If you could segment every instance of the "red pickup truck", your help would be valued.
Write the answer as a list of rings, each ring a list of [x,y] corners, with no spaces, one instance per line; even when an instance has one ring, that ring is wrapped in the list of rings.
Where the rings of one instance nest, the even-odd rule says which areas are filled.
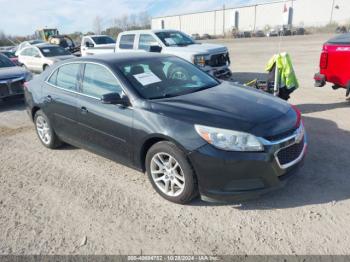
[[[324,44],[320,59],[320,73],[315,74],[314,78],[316,87],[322,87],[328,82],[333,84],[333,89],[344,88],[347,90],[346,95],[347,97],[350,93],[350,33],[347,33],[334,37]]]

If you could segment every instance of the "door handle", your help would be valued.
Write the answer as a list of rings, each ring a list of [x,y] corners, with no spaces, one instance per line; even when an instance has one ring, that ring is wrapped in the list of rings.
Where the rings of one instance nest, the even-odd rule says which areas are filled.
[[[44,101],[47,103],[54,101],[53,100],[51,96],[52,95],[49,95],[45,97]]]
[[[87,108],[85,107],[81,107],[81,109],[80,110],[82,114],[87,114],[88,112]]]

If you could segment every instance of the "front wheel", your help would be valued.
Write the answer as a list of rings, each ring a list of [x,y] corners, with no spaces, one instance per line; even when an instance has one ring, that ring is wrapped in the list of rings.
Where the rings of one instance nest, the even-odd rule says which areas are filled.
[[[160,142],[152,146],[148,152],[146,158],[146,169],[150,181],[155,190],[163,197],[168,200],[175,203],[184,204],[190,202],[193,198],[197,196],[197,181],[193,170],[185,155],[177,146],[172,143],[163,141],[165,142]]]

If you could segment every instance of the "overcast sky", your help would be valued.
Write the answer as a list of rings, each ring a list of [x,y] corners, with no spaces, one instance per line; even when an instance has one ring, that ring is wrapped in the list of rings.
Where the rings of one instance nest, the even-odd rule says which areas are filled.
[[[24,35],[33,34],[36,29],[46,27],[57,27],[61,33],[69,33],[77,31],[86,32],[93,29],[93,21],[96,16],[102,17],[102,29],[111,26],[113,18],[117,18],[125,15],[136,14],[143,11],[147,11],[152,16],[159,16],[167,14],[176,14],[188,12],[208,10],[215,8],[220,8],[225,4],[228,6],[232,6],[256,2],[267,1],[265,0],[0,0],[0,31],[4,31],[6,34],[17,35]]]

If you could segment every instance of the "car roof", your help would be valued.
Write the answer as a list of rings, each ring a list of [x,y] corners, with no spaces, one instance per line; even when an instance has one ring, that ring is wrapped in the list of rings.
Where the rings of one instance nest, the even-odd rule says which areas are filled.
[[[167,29],[163,29],[155,30],[147,29],[145,30],[135,30],[125,31],[120,34],[124,34],[139,33],[151,33],[168,32],[179,32],[179,30]]]
[[[141,59],[159,58],[162,57],[172,57],[172,55],[168,55],[156,53],[146,52],[121,52],[123,53],[109,54],[104,54],[91,56],[74,58],[73,60],[76,62],[92,62],[104,64],[112,66],[118,63],[130,61],[137,61]]]

